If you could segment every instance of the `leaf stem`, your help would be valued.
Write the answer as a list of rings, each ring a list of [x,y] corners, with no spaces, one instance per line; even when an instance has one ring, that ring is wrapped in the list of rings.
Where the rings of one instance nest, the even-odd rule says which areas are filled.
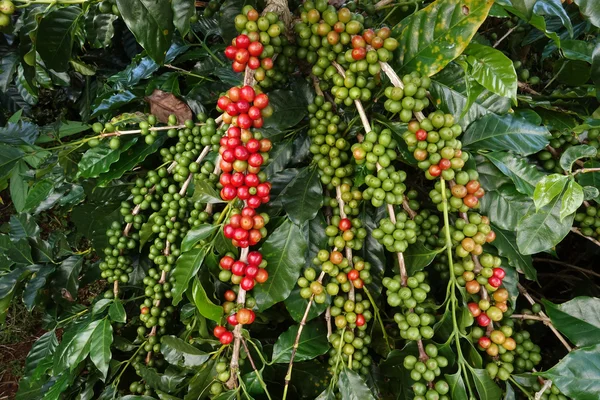
[[[272,399],[265,383],[263,380],[261,375],[257,368],[251,355],[248,347],[246,342],[244,338],[242,338],[241,341],[253,369],[256,374],[258,380],[266,394],[269,400],[273,400]]]

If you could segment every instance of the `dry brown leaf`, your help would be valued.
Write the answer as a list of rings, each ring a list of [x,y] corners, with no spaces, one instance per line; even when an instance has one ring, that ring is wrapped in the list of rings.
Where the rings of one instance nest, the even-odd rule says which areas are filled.
[[[187,120],[191,120],[193,117],[192,112],[188,105],[171,93],[165,92],[156,88],[150,96],[145,97],[145,99],[150,105],[150,112],[155,115],[160,122],[164,123],[168,123],[168,117],[172,114],[177,116],[179,124],[183,124]]]

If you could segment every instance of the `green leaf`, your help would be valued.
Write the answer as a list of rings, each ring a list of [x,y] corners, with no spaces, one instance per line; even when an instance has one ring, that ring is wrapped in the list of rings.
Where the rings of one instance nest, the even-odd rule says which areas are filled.
[[[23,238],[16,241],[12,242],[6,253],[9,259],[13,261],[18,264],[30,265],[34,263],[31,253],[31,247],[27,239]]]
[[[88,178],[92,178],[97,177],[101,174],[108,172],[112,164],[119,160],[121,153],[125,151],[137,142],[137,138],[133,138],[133,140],[126,141],[120,149],[111,149],[106,141],[98,146],[87,150],[83,155],[78,165],[78,170],[77,177]]]
[[[189,31],[190,27],[190,19],[195,13],[195,0],[172,0],[171,4],[173,12],[173,23],[182,36],[186,36]]]
[[[498,254],[508,260],[509,264],[516,268],[521,273],[525,274],[526,278],[532,280],[537,280],[537,272],[533,266],[532,261],[532,257],[529,255],[523,255],[519,252],[516,240],[516,235],[514,231],[506,231],[498,228],[493,224],[493,230],[496,234],[496,239],[491,243],[498,250]]]
[[[52,358],[59,344],[55,331],[51,329],[51,331],[44,333],[33,345],[26,359],[25,366],[25,375],[34,380],[39,378],[48,368],[52,366]]]
[[[575,0],[575,3],[579,6],[579,10],[582,15],[592,23],[595,27],[600,27],[600,3],[594,0]]]
[[[21,120],[15,123],[10,122],[4,127],[0,127],[0,143],[12,144],[13,145],[28,144],[33,145],[40,134],[40,130],[37,125],[26,121]]]
[[[105,48],[111,44],[114,33],[114,29],[113,22],[119,18],[115,15],[110,13],[101,13],[97,10],[94,12],[88,12],[85,19],[86,38],[93,48]]]
[[[125,310],[123,304],[119,299],[115,299],[112,303],[109,308],[108,314],[110,318],[113,322],[121,323],[125,323],[127,319],[126,311]]]
[[[100,323],[102,320],[97,320],[85,325],[80,329],[75,326],[76,332],[72,339],[67,342],[67,346],[63,347],[64,339],[59,348],[62,348],[62,353],[56,353],[64,356],[55,359],[59,361],[64,360],[64,364],[58,364],[60,365],[64,365],[65,368],[70,368],[70,370],[74,370],[77,365],[87,357],[89,353],[92,334]],[[55,363],[54,372],[55,374],[62,370],[62,368],[57,368],[57,364]]]
[[[490,114],[484,116],[469,126],[462,138],[463,146],[470,150],[506,151],[511,150],[521,155],[529,155],[537,152],[544,148],[549,142],[551,136],[546,128],[542,126],[538,126],[520,118],[516,118],[512,115],[498,116]]]
[[[499,400],[502,395],[502,391],[490,377],[485,369],[477,369],[471,368],[470,370],[472,373],[473,380],[475,384],[476,389],[481,399],[492,400]]]
[[[462,376],[461,372],[460,370],[453,374],[446,374],[445,376],[450,388],[448,394],[450,398],[455,399],[466,399],[468,398],[465,385]]]
[[[538,16],[548,16],[557,17],[561,20],[562,24],[566,27],[571,37],[573,37],[573,27],[570,18],[565,9],[564,9],[560,0],[538,0],[535,4],[533,10],[534,14]]]
[[[600,309],[600,299],[591,297],[586,297],[580,296],[561,304],[556,304],[544,299],[542,301],[545,307],[546,314],[551,318],[552,324],[572,342],[578,347],[600,344],[600,315],[595,311]]]
[[[195,279],[193,283],[192,290],[192,297],[195,305],[198,310],[202,316],[209,319],[219,323],[222,317],[223,313],[223,307],[216,305],[211,301],[206,292],[199,279]]]
[[[592,47],[587,41],[579,40],[568,39],[561,42],[561,49],[565,57],[572,60],[579,60],[587,62],[591,64],[592,62],[592,56],[594,48],[592,44]]]
[[[44,16],[40,21],[37,35],[36,49],[45,62],[46,66],[59,72],[67,70],[71,56],[75,32],[80,18],[82,14],[82,9],[78,6],[70,6],[68,7],[56,8],[52,11]]]
[[[165,360],[171,364],[189,368],[198,367],[202,365],[210,358],[210,354],[204,352],[190,344],[174,336],[167,336],[169,335],[161,337],[161,351],[165,358]]]
[[[216,374],[215,366],[217,361],[216,359],[209,359],[190,380],[187,392],[183,400],[203,400],[209,396],[209,386],[213,383],[213,379]]]
[[[284,302],[287,310],[291,316],[296,322],[300,322],[302,319],[309,301],[306,299],[300,296],[300,290],[301,288],[296,285]],[[329,305],[328,301],[320,304],[313,301],[308,315],[306,321],[310,321],[323,313]]]
[[[212,203],[210,204],[219,203],[224,203],[224,200],[221,199],[220,195],[209,182],[203,179],[197,178],[194,181],[194,192],[192,198],[193,201],[199,201],[203,203]]]
[[[553,384],[557,386],[563,394],[575,400],[596,400],[598,392],[600,394],[600,344],[580,348],[574,350],[569,353],[556,365],[547,371],[535,374],[552,380]]]
[[[536,207],[536,211],[548,204],[557,196],[562,193],[569,180],[568,176],[555,174],[545,176],[536,186],[533,197],[534,203]]]
[[[559,216],[561,205],[560,196],[557,196],[551,203],[542,208],[539,212],[533,213],[527,216],[521,221],[517,227],[517,242],[520,253],[525,255],[537,253],[550,249],[561,241],[570,231],[574,218],[574,213],[561,221]]]
[[[29,214],[22,213],[17,215],[11,215],[9,225],[10,229],[9,233],[10,239],[14,241],[25,238],[33,238],[39,235],[40,230],[33,217]]]
[[[536,166],[529,162],[526,158],[517,156],[507,152],[493,152],[485,154],[485,157],[491,161],[499,170],[513,181],[517,190],[522,193],[529,196],[533,196],[536,185],[545,175],[537,169]]]
[[[58,268],[57,271],[57,275],[55,281],[58,288],[67,290],[73,298],[77,298],[77,291],[79,287],[79,276],[83,263],[83,257],[78,255],[73,255],[64,260]]]
[[[104,113],[108,113],[130,103],[138,97],[128,90],[125,90],[120,92],[109,92],[102,96],[97,98],[92,106],[93,110],[91,117],[97,116]]]
[[[142,0],[116,0],[117,5],[123,19],[128,28],[134,35],[139,44],[143,47],[151,58],[159,64],[163,63],[166,53],[170,46],[173,34],[173,13],[170,2],[164,1]]]
[[[406,71],[416,70],[423,75],[430,76],[438,72],[463,52],[480,26],[486,18],[493,1],[455,0],[438,0],[428,6],[404,19],[393,32],[393,36],[399,41],[399,47],[397,51],[395,60]]]
[[[109,365],[112,358],[111,347],[113,340],[113,330],[111,324],[107,319],[103,319],[95,329],[92,335],[90,347],[90,352],[91,360],[101,373],[103,377],[104,381],[108,374]]]
[[[323,204],[323,191],[319,175],[319,169],[315,167],[307,167],[300,170],[293,182],[291,182],[281,194],[281,202],[284,209],[291,220],[301,227],[304,223],[313,219],[321,208]]]
[[[7,92],[8,88],[12,81],[17,68],[19,59],[17,54],[13,52],[7,53],[9,54],[4,54],[0,61],[0,92]]]
[[[320,321],[312,321],[304,326],[297,349],[294,360],[298,362],[303,361],[310,360],[318,356],[326,353],[330,347],[327,337],[327,330],[324,324]],[[299,327],[299,325],[295,325],[290,327],[287,331],[281,334],[274,345],[272,359],[272,363],[289,363]]]
[[[14,167],[20,159],[24,156],[24,152],[17,148],[8,145],[0,144],[0,180],[8,176],[11,172]]]
[[[428,248],[420,242],[416,242],[416,243],[409,245],[407,249],[404,253],[404,257],[407,268],[408,275],[412,276],[415,273],[422,270],[433,262],[433,261],[438,254],[444,250],[441,249],[432,250]]]
[[[345,368],[339,373],[338,387],[343,400],[375,400],[375,398],[363,379],[359,374],[349,369]]]
[[[590,186],[600,190],[600,172],[591,172],[589,173],[582,173],[577,175],[577,179],[579,183],[583,186]],[[584,168],[600,168],[600,162],[596,161],[588,161],[584,163]]]
[[[471,43],[464,52],[469,56],[467,60],[473,67],[471,75],[477,82],[490,91],[516,101],[517,85],[518,78],[512,61],[500,51],[488,46],[475,43]]]
[[[136,165],[142,162],[151,154],[155,153],[160,148],[161,148],[167,137],[166,135],[160,135],[152,145],[148,145],[143,141],[138,142],[126,151],[121,153],[119,161],[115,163],[107,173],[100,175],[97,184],[100,186],[104,186],[112,180],[121,178],[126,173],[134,169]]]
[[[273,108],[273,115],[265,119],[264,127],[276,129],[281,131],[293,127],[307,115],[307,110],[308,102],[304,96],[299,96],[295,91],[279,89],[269,92],[269,103]]]
[[[482,212],[490,218],[494,225],[503,229],[512,231],[523,217],[528,214],[529,210],[533,207],[533,203],[530,197],[518,192],[513,184],[508,183],[501,186],[496,190],[488,191],[480,200],[480,207]]]
[[[570,173],[574,163],[578,160],[584,158],[591,158],[595,157],[597,153],[597,149],[595,147],[587,145],[579,145],[575,146],[572,146],[566,149],[562,154],[560,158],[560,165],[562,169]]]
[[[265,283],[255,286],[253,293],[257,303],[258,310],[262,312],[277,303],[284,300],[288,297],[296,283],[298,277],[302,268],[306,263],[306,254],[307,244],[301,230],[289,220],[285,220],[282,224],[273,231],[261,247],[260,251],[267,262],[268,279]]]
[[[200,268],[206,255],[206,248],[196,248],[182,254],[177,260],[175,268],[171,274],[175,281],[173,282],[172,289],[172,299],[173,305],[177,305],[182,299],[183,295],[188,289],[190,280],[196,275]]]
[[[28,193],[26,200],[25,199],[24,211],[34,211],[36,214],[35,210],[39,205],[47,199],[55,187],[55,183],[53,181],[46,179],[36,182]]]
[[[578,183],[571,179],[568,184],[564,194],[562,198],[562,203],[560,213],[560,217],[561,221],[569,215],[575,213],[579,207],[583,204],[584,199],[584,195],[583,188]]]
[[[25,205],[25,201],[28,193],[29,187],[29,183],[23,178],[29,169],[28,166],[24,160],[19,160],[16,167],[12,171],[10,175],[10,193],[11,199],[17,212],[21,213],[24,209]]]
[[[45,287],[49,276],[53,274],[55,270],[55,267],[51,265],[46,265],[36,272],[34,276],[30,279],[25,288],[23,292],[23,302],[28,310],[28,311],[32,311],[36,304],[38,300],[39,290]]]
[[[207,238],[215,232],[219,227],[214,225],[208,224],[203,224],[193,229],[188,231],[182,241],[181,246],[181,251],[186,252],[192,249],[196,244],[202,240]]]

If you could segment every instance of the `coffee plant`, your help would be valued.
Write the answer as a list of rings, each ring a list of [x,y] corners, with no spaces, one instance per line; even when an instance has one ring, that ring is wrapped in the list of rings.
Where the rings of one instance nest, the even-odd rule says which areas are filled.
[[[592,400],[600,397],[600,307],[597,264],[600,242],[600,2],[589,0],[411,0],[403,1],[169,0],[0,0],[0,262],[0,323],[11,317],[11,305],[23,304],[43,329],[26,359],[14,399],[86,399],[160,400],[237,399]]]

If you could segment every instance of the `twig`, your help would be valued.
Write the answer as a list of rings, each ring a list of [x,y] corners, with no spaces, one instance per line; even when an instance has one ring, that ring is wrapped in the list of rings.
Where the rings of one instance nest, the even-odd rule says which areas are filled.
[[[551,388],[552,384],[552,381],[550,380],[546,380],[544,383],[543,387],[536,393],[535,394],[534,399],[536,400],[540,400],[545,391]]]
[[[248,347],[245,339],[242,336],[241,342],[244,348],[249,360],[252,367],[256,374],[258,380],[266,394],[269,400],[271,400],[271,397],[266,385],[262,378],[261,374],[258,370],[255,364]]]
[[[551,322],[550,318],[536,315],[522,314],[513,314],[509,317],[515,319],[527,320],[531,320],[540,321],[547,325],[551,323]]]
[[[518,25],[515,25],[515,26],[511,28],[500,38],[493,44],[493,48],[495,48],[505,39],[515,30],[518,28]]]
[[[600,168],[583,168],[573,171],[572,175],[574,176],[580,173],[587,173],[596,172],[600,172]]]
[[[589,236],[584,235],[578,228],[572,226],[571,231],[587,239],[593,243],[598,246],[600,246],[600,242],[597,240]]]
[[[327,337],[329,340],[329,338],[332,334],[331,315],[331,309],[329,305],[326,310],[325,317],[327,328]]]
[[[549,259],[545,258],[533,258],[534,263],[535,262],[545,262],[559,265],[563,266],[582,272],[582,273],[588,275],[586,274],[592,275],[598,277],[600,277],[600,273],[599,273],[580,267],[558,260]]]
[[[407,196],[404,196],[402,204],[402,207],[407,214],[408,214],[410,219],[414,219],[415,218],[417,214],[416,211],[412,210],[409,205],[409,203],[406,197]]]
[[[534,95],[539,96],[542,94],[538,92],[530,87],[527,83],[519,81],[518,84],[518,88],[527,93],[533,94]]]
[[[404,88],[404,84],[394,70],[388,63],[380,61],[379,63],[382,69],[387,76],[391,83],[396,87],[400,88]],[[419,122],[425,119],[424,114],[420,111],[417,111],[413,113]]]
[[[553,325],[551,322],[546,324],[569,352],[573,350],[573,349],[562,335]],[[528,301],[533,306],[536,302],[527,291],[524,286],[519,283],[517,283],[518,290]],[[549,318],[542,310],[538,314],[543,317]]]

